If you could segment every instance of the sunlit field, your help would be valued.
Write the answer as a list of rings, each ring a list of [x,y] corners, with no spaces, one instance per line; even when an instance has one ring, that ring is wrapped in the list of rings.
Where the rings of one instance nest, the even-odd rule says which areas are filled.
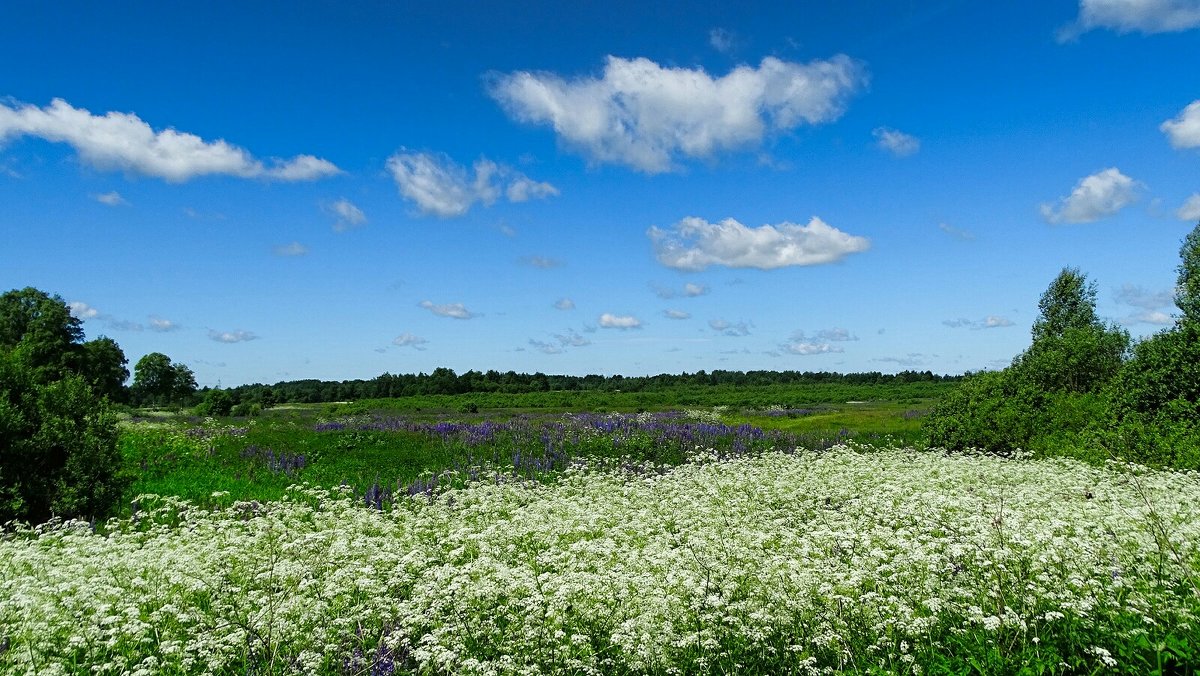
[[[1111,463],[1101,468],[1072,461],[1013,458],[840,444],[824,450],[748,449],[696,444],[675,464],[577,454],[546,473],[517,471],[510,458],[445,469],[382,503],[350,487],[291,486],[278,501],[236,501],[219,491],[204,509],[175,498],[141,497],[132,516],[99,524],[73,522],[7,530],[0,542],[0,671],[17,674],[160,673],[468,674],[879,673],[1061,673],[1185,671],[1195,664],[1200,591],[1200,475]]]

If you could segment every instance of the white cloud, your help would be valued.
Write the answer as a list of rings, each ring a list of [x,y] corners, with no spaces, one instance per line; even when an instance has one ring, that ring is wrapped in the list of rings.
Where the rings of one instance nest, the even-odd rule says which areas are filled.
[[[79,301],[73,301],[68,304],[70,314],[77,319],[84,320],[100,317],[99,311],[86,303]]]
[[[469,319],[479,316],[469,311],[468,311],[462,303],[440,304],[435,304],[427,300],[419,302],[419,306],[428,310],[437,316],[448,317],[458,319]]]
[[[1138,199],[1140,184],[1113,167],[1081,179],[1070,195],[1060,200],[1057,207],[1048,203],[1043,203],[1040,207],[1041,214],[1049,223],[1089,223],[1114,214]]]
[[[829,342],[840,342],[857,341],[859,337],[852,335],[846,328],[834,327],[836,328],[822,330],[817,333],[817,339]]]
[[[833,353],[840,353],[844,352],[843,348],[826,341],[807,338],[803,332],[797,332],[789,342],[780,345],[780,350],[787,353],[804,356]]]
[[[149,319],[149,327],[152,331],[161,332],[169,332],[177,330],[180,328],[178,324],[167,319],[155,316],[151,316]]]
[[[560,354],[564,352],[563,348],[560,345],[552,343],[530,339],[527,343],[545,354]]]
[[[393,339],[392,344],[401,347],[411,347],[417,350],[425,350],[424,346],[428,341],[424,338],[406,332]]]
[[[1060,29],[1057,36],[1060,42],[1070,41],[1082,34],[1097,28],[1108,28],[1120,33],[1138,32],[1146,34],[1183,31],[1200,26],[1200,3],[1196,0],[1079,0],[1079,15],[1076,20]]]
[[[715,265],[739,268],[773,269],[788,266],[804,266],[835,262],[850,254],[867,250],[870,244],[867,238],[846,234],[814,216],[806,226],[785,222],[776,226],[766,225],[756,228],[750,228],[731,218],[714,224],[697,217],[686,217],[667,231],[652,226],[647,233],[652,242],[659,262],[671,268],[696,271]]]
[[[729,336],[740,337],[750,335],[750,326],[745,322],[741,322],[733,323],[723,319],[718,318],[709,321],[708,324],[713,330]]]
[[[671,319],[680,320],[688,319],[692,316],[689,312],[673,309],[668,309],[663,311],[663,315],[667,318]]]
[[[574,330],[568,330],[567,334],[555,334],[555,338],[562,347],[580,347],[590,345],[591,341]]]
[[[897,130],[884,127],[878,127],[871,132],[876,139],[878,147],[898,157],[904,157],[917,153],[920,148],[920,140],[913,136]]]
[[[643,322],[631,315],[616,315],[609,313],[604,313],[599,318],[599,326],[603,328],[628,329],[636,329],[641,328]]]
[[[554,306],[556,309],[565,311],[574,309],[575,305],[574,301],[569,298],[565,297],[557,300],[554,304]]]
[[[972,320],[964,318],[949,319],[942,322],[945,326],[952,328],[968,328],[976,330],[995,328],[1000,328],[1013,326],[1013,322],[1005,317],[996,315],[989,315],[984,318],[979,320]]]
[[[683,294],[688,297],[696,297],[705,295],[709,292],[709,288],[705,285],[693,283],[685,283],[683,290]]]
[[[1167,325],[1173,323],[1174,318],[1162,309],[1175,307],[1174,300],[1174,295],[1171,290],[1149,291],[1139,286],[1124,283],[1114,294],[1114,298],[1117,303],[1139,309],[1122,321],[1127,324],[1138,323],[1144,323],[1158,325]]]
[[[1177,217],[1182,220],[1191,221],[1200,220],[1200,192],[1190,196],[1180,208],[1176,212]]]
[[[1167,135],[1172,146],[1176,148],[1189,148],[1200,147],[1200,99],[1186,106],[1175,118],[1163,122],[1160,126],[1160,130]]]
[[[223,332],[210,329],[208,332],[208,336],[211,340],[228,344],[244,342],[255,340],[259,337],[252,332],[240,330]]]
[[[1174,305],[1174,296],[1171,290],[1165,290],[1153,292],[1132,284],[1124,284],[1115,293],[1116,302],[1133,307],[1150,310],[1166,307]]]
[[[910,367],[920,366],[925,363],[925,359],[923,353],[910,353],[901,357],[890,356],[871,359],[872,362],[887,363],[893,363],[899,366]]]
[[[975,234],[969,231],[962,229],[943,223],[939,223],[938,227],[943,232],[950,236],[963,241],[972,241],[976,238]]]
[[[289,160],[273,159],[269,167],[244,150],[223,140],[208,142],[195,135],[169,128],[157,132],[133,113],[110,112],[102,116],[94,115],[84,109],[74,107],[62,99],[55,99],[43,109],[32,105],[10,107],[0,104],[0,141],[21,136],[34,136],[52,142],[66,143],[73,147],[83,161],[96,168],[122,170],[179,182],[206,175],[226,175],[245,178],[263,178],[290,181],[310,180],[341,173],[337,167],[328,161],[308,155],[300,155]]]
[[[550,269],[563,266],[562,262],[558,260],[546,257],[534,255],[535,256],[524,256],[519,259],[520,264],[541,269]]]
[[[110,192],[93,195],[93,199],[102,204],[109,206],[113,206],[128,205],[129,203],[116,191],[110,191]]]
[[[714,28],[709,31],[709,44],[717,51],[723,54],[730,54],[734,49],[736,41],[735,36],[731,31],[721,28]]]
[[[309,251],[308,247],[294,240],[293,242],[285,245],[276,246],[273,250],[276,255],[282,257],[297,257],[306,255]]]
[[[669,68],[645,58],[626,59],[609,55],[601,77],[581,77],[569,80],[551,73],[521,71],[493,76],[489,91],[511,117],[523,123],[551,125],[565,145],[579,151],[594,162],[624,164],[650,174],[673,170],[681,158],[704,158],[721,151],[758,146],[768,136],[809,124],[829,123],[842,115],[848,98],[868,80],[863,65],[840,54],[830,59],[799,64],[767,56],[757,68],[743,65],[716,79],[701,68]]]
[[[328,209],[337,219],[333,227],[334,231],[341,232],[363,225],[367,220],[365,214],[361,209],[343,197],[330,205]]]
[[[505,190],[507,199],[511,202],[518,203],[527,201],[531,199],[541,199],[559,195],[559,190],[550,183],[534,181],[523,175],[517,175]]]
[[[1156,325],[1168,325],[1174,323],[1174,318],[1170,315],[1160,310],[1147,310],[1133,314],[1127,321],[1134,323],[1144,323]]]
[[[543,198],[559,194],[552,184],[533,181],[515,169],[482,158],[473,165],[474,175],[470,176],[465,168],[443,154],[398,152],[388,159],[387,166],[402,196],[415,203],[421,212],[444,218],[464,215],[477,202],[489,205],[495,202],[502,193],[512,202],[522,202],[532,198]],[[508,186],[502,189],[499,184],[506,181]]]

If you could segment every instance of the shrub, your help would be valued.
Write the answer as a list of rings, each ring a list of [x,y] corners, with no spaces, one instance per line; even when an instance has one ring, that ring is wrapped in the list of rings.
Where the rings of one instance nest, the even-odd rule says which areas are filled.
[[[930,446],[954,450],[963,450],[971,448],[1000,453],[1027,447],[1036,430],[1035,415],[1038,402],[1038,392],[1027,386],[1022,387],[1022,381],[1014,377],[1008,369],[997,372],[981,372],[969,376],[957,388],[942,399],[925,419],[923,427]]]
[[[53,516],[90,518],[107,516],[114,510],[130,480],[123,471],[117,445],[116,419],[104,397],[95,393],[81,376],[71,374],[46,384],[38,383],[36,369],[22,359],[19,352],[0,351],[0,523],[15,519],[39,523]]]

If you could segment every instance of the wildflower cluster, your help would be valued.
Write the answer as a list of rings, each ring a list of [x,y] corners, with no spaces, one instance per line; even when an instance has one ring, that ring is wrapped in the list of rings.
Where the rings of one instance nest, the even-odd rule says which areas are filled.
[[[58,523],[6,531],[0,538],[0,669],[5,673],[391,673],[636,673],[881,671],[900,674],[947,670],[946,659],[974,660],[987,672],[1011,672],[1032,661],[1051,671],[1144,670],[1156,663],[1187,665],[1186,638],[1196,634],[1200,610],[1200,475],[1123,466],[1093,467],[1066,460],[1025,460],[840,446],[825,452],[768,452],[743,458],[707,453],[706,460],[656,472],[599,471],[573,463],[552,484],[492,480],[400,499],[391,511],[369,508],[348,491],[293,487],[285,500],[200,511],[178,500],[146,498],[138,520],[111,521],[94,532],[84,523]]]

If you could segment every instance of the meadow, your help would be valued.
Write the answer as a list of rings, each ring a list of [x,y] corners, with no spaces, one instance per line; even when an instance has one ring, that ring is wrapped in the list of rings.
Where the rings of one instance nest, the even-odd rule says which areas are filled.
[[[473,394],[279,408],[248,420],[143,415],[125,422],[119,445],[134,480],[123,515],[103,523],[65,522],[6,527],[0,537],[0,672],[18,674],[321,674],[1046,673],[1191,673],[1200,659],[1196,639],[1200,599],[1200,474],[1114,462],[1089,465],[1072,459],[916,450],[921,418],[933,402],[921,392],[836,392],[764,406],[754,392],[727,404],[674,408],[619,392],[588,413],[580,401],[485,399]]]

